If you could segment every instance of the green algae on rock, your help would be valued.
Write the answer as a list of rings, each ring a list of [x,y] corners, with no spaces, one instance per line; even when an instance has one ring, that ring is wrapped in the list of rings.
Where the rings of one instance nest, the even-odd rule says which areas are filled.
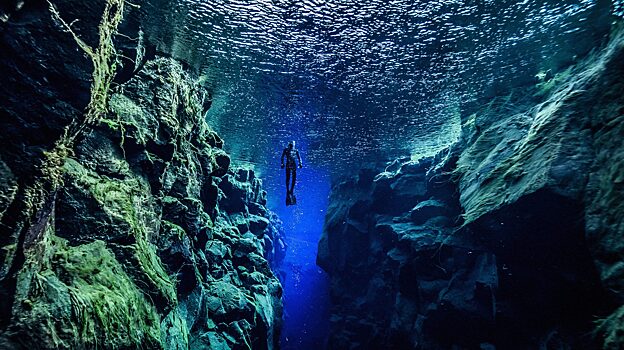
[[[106,247],[106,243],[100,240],[77,246],[70,246],[65,239],[54,236],[52,230],[48,230],[49,236],[40,241],[34,251],[44,254],[45,259],[28,261],[18,278],[18,290],[20,302],[14,306],[15,319],[14,328],[26,328],[31,339],[21,342],[41,348],[121,348],[142,344],[146,347],[160,347],[160,317],[155,308],[124,270],[112,251]]]
[[[110,348],[221,349],[276,348],[281,320],[281,286],[270,267],[274,232],[269,224],[270,212],[265,208],[266,196],[260,180],[247,170],[231,171],[229,156],[221,149],[223,142],[206,124],[203,113],[208,95],[195,78],[173,59],[160,57],[146,63],[136,75],[113,91],[106,114],[75,141],[75,147],[59,158],[59,187],[48,195],[24,232],[24,261],[9,259],[2,267],[9,277],[16,275],[14,289],[4,289],[10,306],[0,331],[2,345],[13,348]],[[10,201],[25,200],[12,194],[11,177],[7,177],[7,184],[3,186],[3,197]],[[221,298],[222,308],[212,309],[215,294]],[[8,253],[16,245],[9,242],[2,247]],[[12,171],[11,163],[6,162],[7,171]]]

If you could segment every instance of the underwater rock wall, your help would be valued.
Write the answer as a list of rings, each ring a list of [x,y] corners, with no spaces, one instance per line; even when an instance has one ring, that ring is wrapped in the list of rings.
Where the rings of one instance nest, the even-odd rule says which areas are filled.
[[[624,211],[622,207],[624,168],[624,84],[624,31],[621,26],[614,29],[609,43],[576,65],[535,86],[514,91],[513,95],[497,98],[473,115],[463,117],[462,139],[435,157],[416,161],[398,160],[384,169],[367,169],[333,188],[317,262],[331,277],[332,316],[329,349],[420,348],[424,349],[475,348],[487,349],[544,348],[623,348],[623,306]]]
[[[96,119],[72,129],[72,120],[84,120],[83,108],[94,98],[89,87],[93,67],[78,48],[73,36],[52,19],[49,6],[28,1],[3,19],[0,35],[3,99],[0,199],[0,347],[9,349],[110,348],[221,349],[276,349],[282,315],[281,286],[271,269],[271,264],[278,264],[285,250],[275,215],[266,209],[266,192],[252,170],[231,168],[229,156],[222,150],[223,141],[210,129],[203,118],[211,100],[196,78],[172,58],[155,56],[140,65],[126,80],[103,92],[108,93],[107,108],[95,114]],[[88,29],[84,22],[99,23],[102,7],[86,2],[71,5],[59,1],[59,14],[82,19],[76,30],[87,43],[97,43],[96,25]]]

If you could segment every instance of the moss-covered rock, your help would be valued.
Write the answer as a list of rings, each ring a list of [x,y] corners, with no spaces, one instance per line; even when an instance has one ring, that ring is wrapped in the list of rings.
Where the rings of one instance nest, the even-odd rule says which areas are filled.
[[[67,240],[54,235],[54,214],[48,218],[46,231],[39,241],[27,251],[27,260],[17,276],[17,285],[11,325],[3,334],[4,341],[16,348],[70,348],[83,349],[99,347],[104,348],[123,348],[141,346],[160,347],[160,315],[144,293],[127,273],[124,267],[104,241],[98,240],[75,246],[69,245]]]
[[[17,348],[155,348],[178,349],[219,347],[223,349],[274,348],[278,345],[281,314],[281,287],[267,260],[275,257],[275,247],[266,247],[265,238],[279,240],[272,216],[266,208],[266,194],[252,172],[245,170],[235,172],[230,169],[230,159],[222,149],[223,142],[207,125],[202,114],[208,95],[181,64],[166,57],[147,62],[135,76],[112,92],[108,113],[76,142],[75,147],[62,154],[57,170],[58,184],[29,222],[24,220],[24,228],[13,232],[10,240],[2,241],[2,273],[14,278],[14,288],[3,288],[6,312],[0,326],[0,339],[2,346]],[[10,164],[0,163],[2,192],[0,213],[4,213],[14,199],[17,186]],[[21,260],[14,259],[16,252],[22,252]]]

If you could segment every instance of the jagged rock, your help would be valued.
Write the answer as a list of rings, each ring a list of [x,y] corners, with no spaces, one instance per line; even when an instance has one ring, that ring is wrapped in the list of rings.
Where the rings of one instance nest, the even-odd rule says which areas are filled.
[[[566,342],[579,342],[581,338],[569,336],[584,320],[586,329],[590,329],[591,310],[601,310],[601,299],[589,301],[602,293],[578,224],[572,219],[579,216],[578,206],[567,205],[559,198],[527,196],[515,204],[485,215],[478,221],[462,227],[458,216],[460,212],[459,192],[443,188],[457,186],[454,182],[437,183],[429,180],[453,167],[453,161],[439,167],[439,172],[427,172],[431,167],[405,167],[403,171],[423,171],[422,176],[412,176],[399,182],[404,186],[425,176],[428,189],[418,197],[423,199],[415,205],[405,206],[405,213],[396,216],[398,209],[375,211],[374,202],[369,200],[377,187],[374,181],[367,187],[359,185],[356,179],[341,184],[333,189],[324,232],[319,247],[318,264],[330,274],[332,281],[332,310],[330,348],[426,348],[477,347],[486,343],[504,347],[519,343],[529,347],[537,345],[529,334],[549,334],[556,326],[566,330]],[[567,314],[565,323],[555,316],[572,307],[571,299],[586,300],[586,304]],[[403,176],[400,170],[391,178],[398,180]],[[554,202],[562,209],[553,212]],[[561,218],[568,222],[567,226],[560,223]],[[439,194],[456,194],[447,198]]]
[[[439,217],[444,217],[448,212],[448,208],[443,202],[435,200],[427,200],[419,203],[409,212],[411,220],[414,224],[419,225],[423,224],[427,221]]]
[[[285,250],[285,246],[266,246],[266,240],[281,241],[277,218],[265,206],[267,198],[260,181],[250,169],[231,169],[229,156],[221,149],[223,142],[207,125],[201,113],[207,106],[208,93],[196,85],[196,79],[173,59],[156,57],[147,61],[112,92],[108,112],[78,140],[74,149],[61,162],[59,188],[46,199],[29,227],[26,220],[2,227],[10,232],[15,241],[1,240],[2,251],[9,255],[12,247],[23,255],[17,260],[6,254],[0,264],[2,291],[2,320],[0,324],[0,345],[9,348],[143,348],[243,349],[252,348],[272,349],[277,347],[281,320],[281,285],[270,268]],[[0,166],[2,172],[0,213],[4,214],[15,200],[27,206],[25,194],[16,195],[18,174],[14,170],[29,154],[3,150]],[[63,108],[46,114],[46,120],[30,120],[30,127],[53,136],[44,123],[67,124]],[[29,137],[19,141],[23,150],[33,145],[52,147],[52,140],[43,139],[34,144]],[[80,104],[66,96],[68,102]]]
[[[214,157],[214,161],[215,167],[211,174],[213,176],[220,177],[226,174],[229,167],[231,161],[229,156],[224,152],[220,151],[222,152],[217,151],[216,155]]]
[[[178,287],[178,295],[184,295],[191,291],[195,285],[199,284],[197,265],[193,251],[193,246],[189,237],[182,227],[162,219],[157,243],[158,253],[169,275],[176,276],[179,282]]]
[[[268,219],[264,217],[256,215],[250,215],[249,220],[249,228],[252,233],[261,238],[265,231],[268,227],[270,223]]]
[[[571,69],[573,73],[543,100],[525,99],[511,116],[505,106],[485,109],[465,119],[460,141],[435,156],[417,161],[399,160],[378,169],[376,176],[364,170],[356,177],[333,187],[316,263],[331,275],[332,314],[329,347],[333,349],[568,348],[621,348],[623,266],[621,184],[624,177],[621,110],[624,104],[621,77],[624,73],[624,30],[615,30],[607,47]],[[594,324],[597,315],[603,319]]]

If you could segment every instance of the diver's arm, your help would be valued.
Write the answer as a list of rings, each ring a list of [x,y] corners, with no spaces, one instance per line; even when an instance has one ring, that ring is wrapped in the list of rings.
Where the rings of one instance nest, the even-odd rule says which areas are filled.
[[[281,156],[281,166],[283,169],[284,165],[284,158],[286,155],[286,149],[284,149]]]
[[[299,168],[302,168],[302,164],[303,166],[299,151],[297,149],[297,156],[299,164]]]

